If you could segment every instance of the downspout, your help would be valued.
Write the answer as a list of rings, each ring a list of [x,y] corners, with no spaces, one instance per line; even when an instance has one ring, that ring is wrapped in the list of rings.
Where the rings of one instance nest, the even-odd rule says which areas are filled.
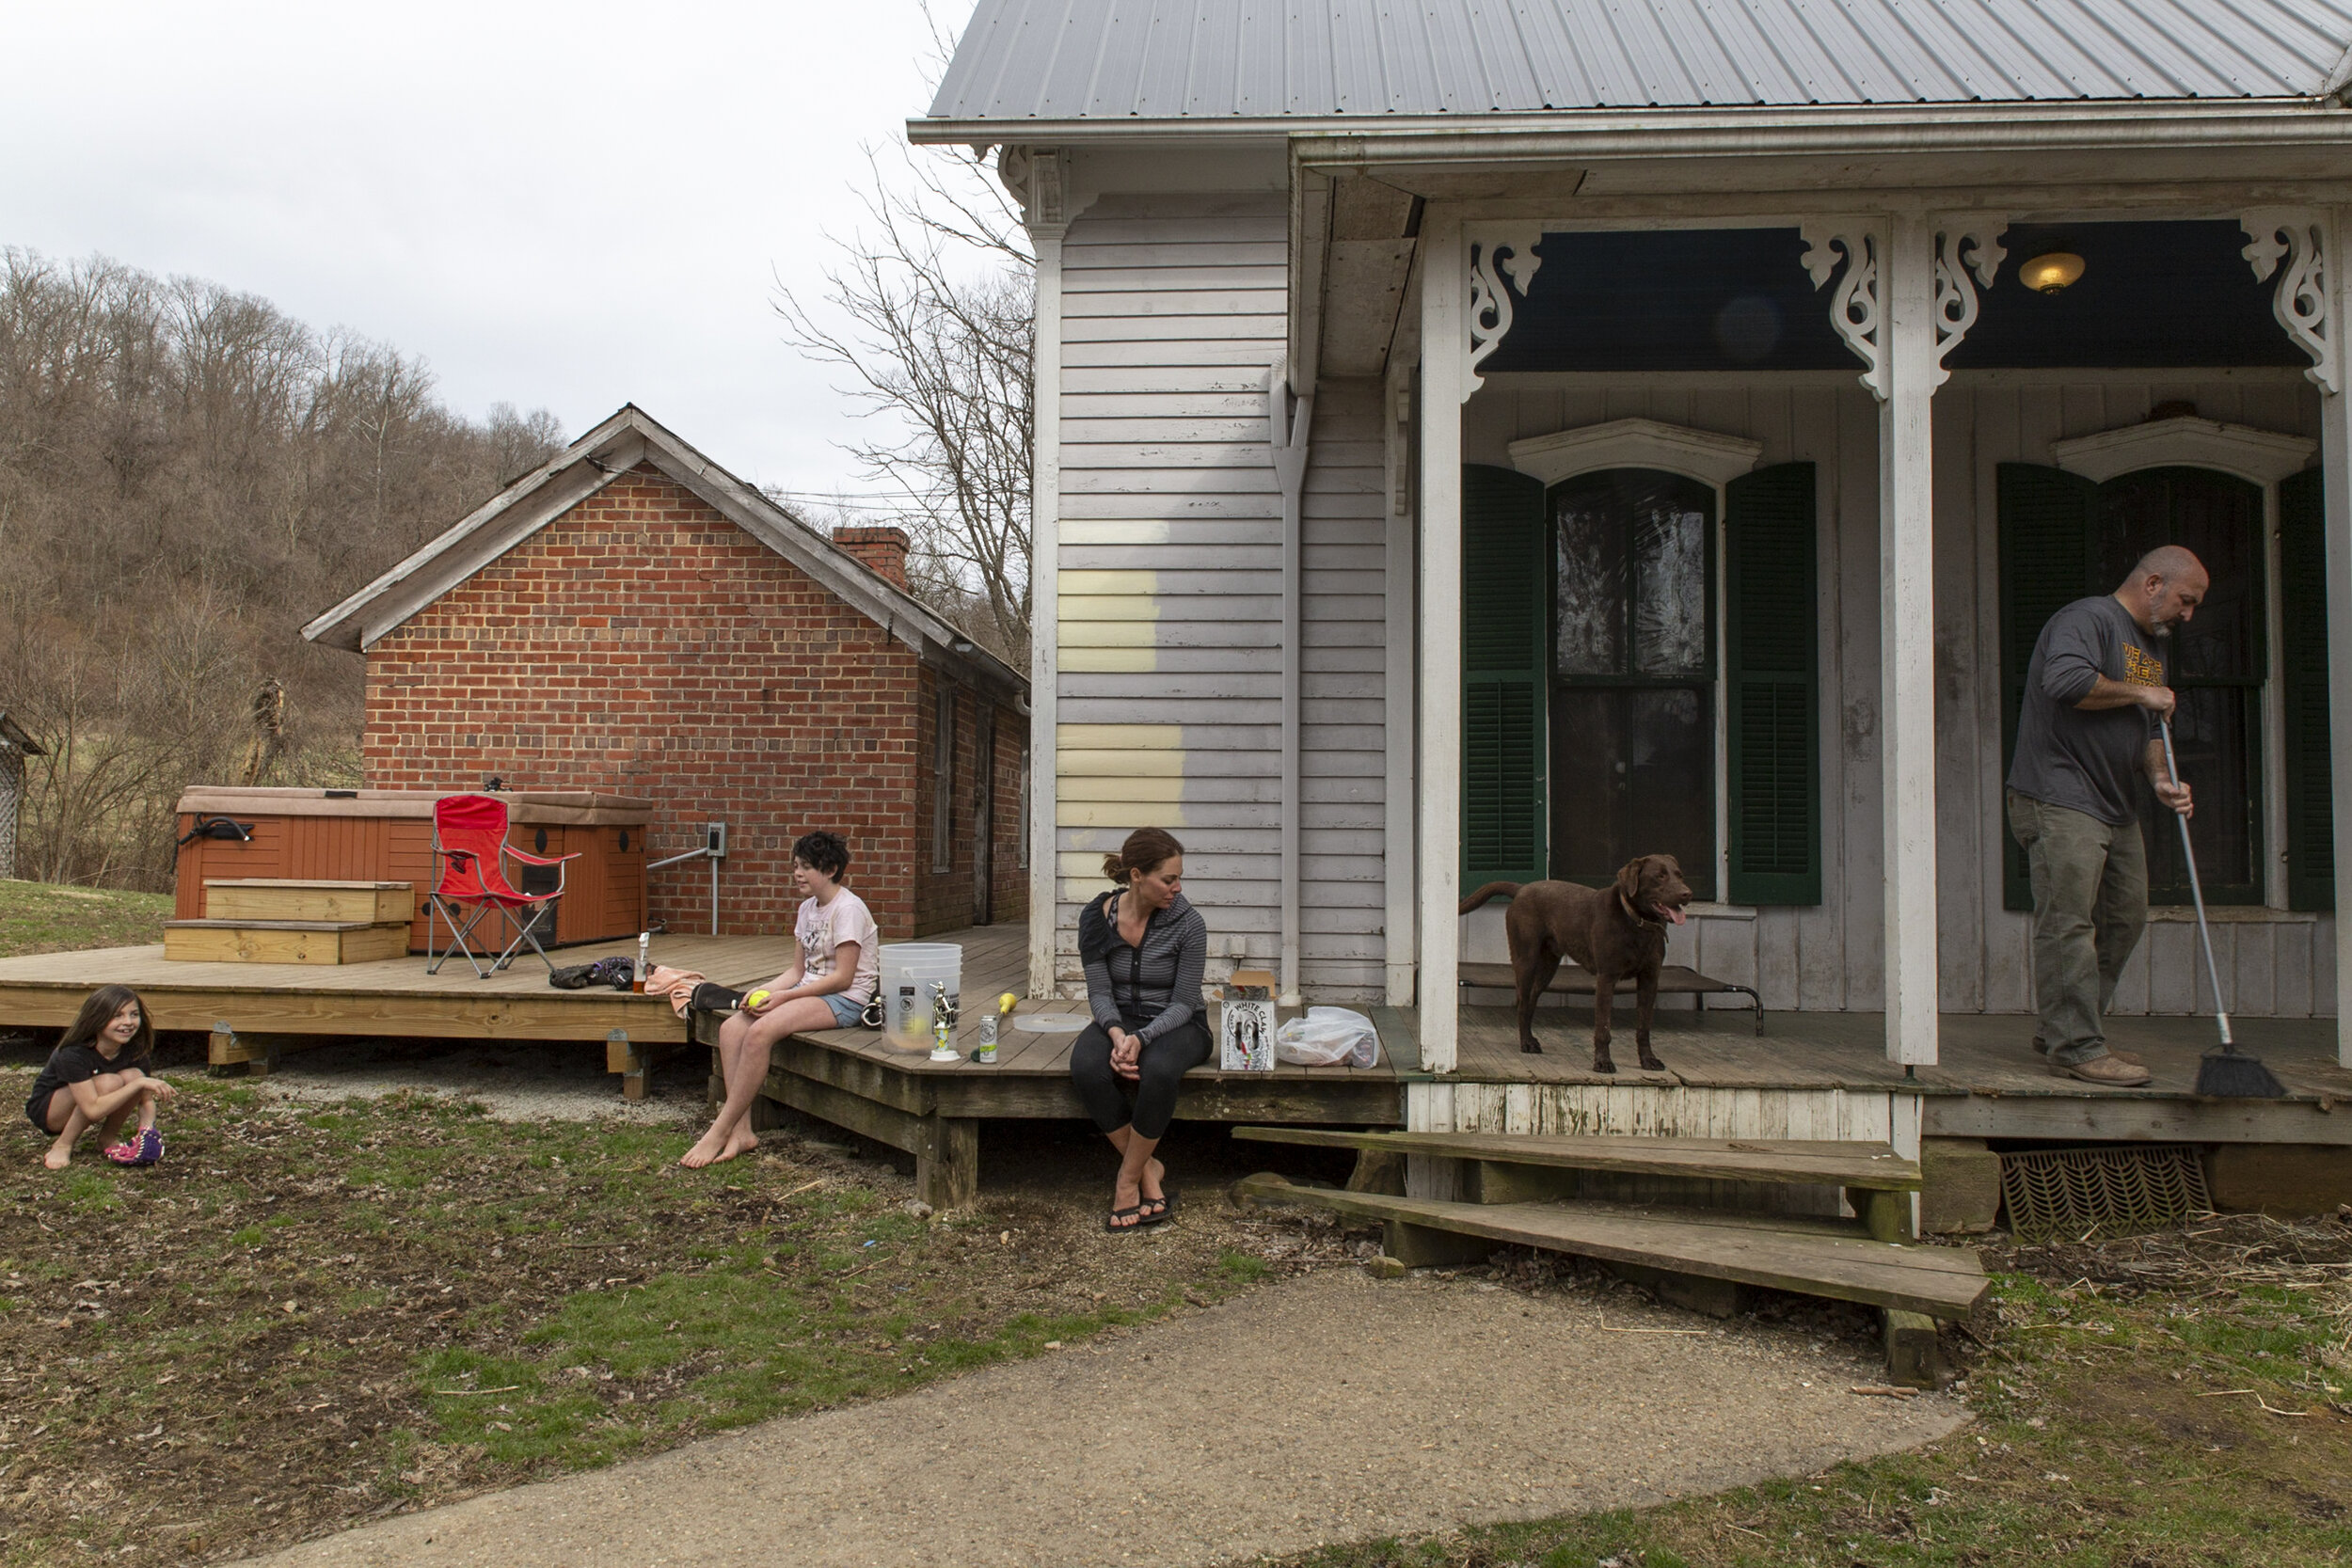
[[[1282,498],[1282,631],[1279,897],[1279,1005],[1301,1006],[1300,959],[1301,716],[1303,539],[1301,494],[1309,457],[1313,395],[1294,395],[1288,386],[1285,363],[1277,362],[1267,373],[1267,404],[1271,458]]]

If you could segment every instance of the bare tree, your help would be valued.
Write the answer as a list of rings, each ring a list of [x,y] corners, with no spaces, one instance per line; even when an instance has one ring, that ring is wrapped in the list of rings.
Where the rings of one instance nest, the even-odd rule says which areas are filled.
[[[191,278],[162,279],[103,259],[70,264],[0,249],[0,705],[45,748],[28,770],[19,863],[38,878],[169,886],[172,805],[183,784],[253,775],[291,783],[348,783],[355,774],[363,671],[358,661],[299,642],[299,625],[470,510],[508,477],[535,466],[562,442],[552,416],[499,406],[478,426],[439,404],[422,364],[348,333],[317,334],[260,298]],[[254,704],[276,682],[265,715]]]
[[[891,519],[907,529],[914,546],[909,573],[918,594],[981,643],[1024,669],[1029,643],[1034,332],[1034,261],[1016,210],[981,158],[964,150],[921,155],[899,149],[907,179],[894,185],[869,150],[868,224],[851,238],[833,240],[838,259],[826,272],[825,316],[784,288],[775,306],[793,347],[849,372],[851,384],[839,389],[879,423],[875,436],[847,446],[866,475],[904,498]]]

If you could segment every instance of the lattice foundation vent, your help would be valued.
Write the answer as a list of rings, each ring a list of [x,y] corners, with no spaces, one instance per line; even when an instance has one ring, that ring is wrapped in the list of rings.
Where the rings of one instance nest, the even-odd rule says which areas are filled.
[[[2001,1154],[2001,1190],[2011,1233],[2024,1241],[2081,1240],[2093,1235],[2110,1236],[2168,1227],[2212,1209],[2200,1150],[2189,1145],[2110,1145],[2064,1149]]]

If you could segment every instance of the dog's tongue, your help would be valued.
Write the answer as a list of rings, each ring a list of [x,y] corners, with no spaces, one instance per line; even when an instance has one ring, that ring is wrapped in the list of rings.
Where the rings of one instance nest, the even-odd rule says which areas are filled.
[[[1676,906],[1661,906],[1661,911],[1669,921],[1677,926],[1685,924],[1687,918],[1683,909]]]

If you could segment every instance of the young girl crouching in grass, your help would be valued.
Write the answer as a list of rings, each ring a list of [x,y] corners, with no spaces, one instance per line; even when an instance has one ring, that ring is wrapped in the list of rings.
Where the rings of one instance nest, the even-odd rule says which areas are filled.
[[[101,1128],[106,1157],[122,1165],[151,1165],[163,1157],[163,1140],[155,1128],[158,1101],[175,1097],[171,1085],[148,1073],[152,1064],[153,1028],[139,997],[128,987],[109,984],[92,993],[45,1065],[25,1105],[26,1116],[42,1133],[56,1136],[43,1160],[49,1170],[67,1167],[75,1143],[92,1125]],[[139,1122],[128,1137],[120,1136],[122,1125],[135,1108]]]

